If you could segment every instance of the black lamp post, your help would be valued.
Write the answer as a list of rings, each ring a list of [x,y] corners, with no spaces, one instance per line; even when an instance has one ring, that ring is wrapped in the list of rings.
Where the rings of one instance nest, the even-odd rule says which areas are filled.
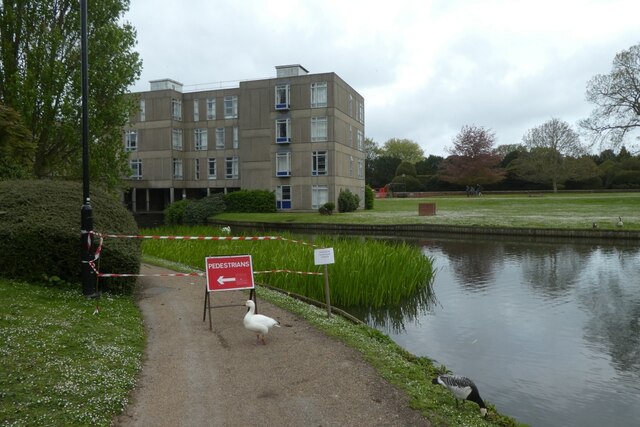
[[[90,201],[89,180],[89,146],[88,107],[88,58],[87,25],[87,0],[80,0],[81,24],[81,62],[82,106],[82,139],[83,149],[82,153],[83,171],[83,204],[81,210],[81,249],[82,271],[82,283],[83,295],[87,297],[93,297],[97,296],[95,286],[96,280],[96,276],[89,263],[92,259],[92,253],[90,234],[93,230],[93,222],[92,209]]]

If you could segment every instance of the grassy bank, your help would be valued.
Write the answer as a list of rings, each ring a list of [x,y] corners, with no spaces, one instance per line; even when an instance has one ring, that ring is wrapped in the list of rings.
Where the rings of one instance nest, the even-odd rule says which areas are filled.
[[[626,193],[544,194],[533,197],[526,195],[487,195],[480,197],[452,196],[443,196],[427,198],[410,198],[376,199],[372,210],[322,216],[315,212],[309,213],[293,213],[283,212],[268,214],[224,213],[216,216],[215,220],[300,223],[354,223],[377,224],[435,224],[490,227],[559,228],[574,229],[591,229],[595,221],[599,229],[617,230],[618,217],[622,217],[624,224],[623,230],[640,230],[640,191]],[[436,203],[436,216],[418,216],[418,207],[419,203]]]
[[[0,417],[3,426],[109,426],[113,415],[120,413],[126,406],[140,368],[144,341],[144,330],[139,312],[132,297],[103,296],[99,301],[100,310],[95,314],[96,302],[88,300],[82,295],[78,286],[59,284],[30,284],[0,278],[0,356],[2,363],[0,374]]]

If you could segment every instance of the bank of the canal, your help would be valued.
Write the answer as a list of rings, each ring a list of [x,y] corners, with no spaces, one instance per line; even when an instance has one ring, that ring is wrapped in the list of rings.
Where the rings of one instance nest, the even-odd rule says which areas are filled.
[[[608,239],[640,241],[640,231],[636,230],[578,229],[542,228],[469,226],[434,224],[381,224],[359,223],[303,223],[218,220],[211,218],[208,224],[216,226],[240,227],[263,231],[280,230],[309,234],[328,232],[333,234],[340,233],[376,235],[386,236],[407,235],[451,234],[456,235],[504,236],[539,237],[549,238]]]

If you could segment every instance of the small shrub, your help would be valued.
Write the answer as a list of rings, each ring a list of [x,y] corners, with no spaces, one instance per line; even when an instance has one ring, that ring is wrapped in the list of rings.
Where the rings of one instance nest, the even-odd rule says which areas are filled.
[[[359,205],[360,200],[358,195],[353,194],[349,189],[344,189],[346,190],[341,190],[338,199],[338,209],[340,213],[351,212],[356,211]]]
[[[374,208],[375,193],[373,189],[368,185],[365,188],[365,207],[364,205],[365,210],[370,210]]]
[[[226,194],[224,199],[226,206],[226,212],[269,213],[276,212],[276,205],[275,194],[273,191],[263,190],[242,190]]]
[[[224,211],[226,207],[224,199],[226,197],[221,193],[216,193],[199,200],[193,201],[186,206],[183,216],[183,223],[187,225],[191,225],[206,224],[208,217],[213,216]]]
[[[192,201],[185,199],[184,200],[180,200],[170,204],[163,212],[164,216],[164,223],[167,225],[179,225],[183,224],[184,217],[184,213],[187,207]]]
[[[322,215],[331,215],[335,209],[335,204],[331,202],[327,202],[319,208],[319,213]]]

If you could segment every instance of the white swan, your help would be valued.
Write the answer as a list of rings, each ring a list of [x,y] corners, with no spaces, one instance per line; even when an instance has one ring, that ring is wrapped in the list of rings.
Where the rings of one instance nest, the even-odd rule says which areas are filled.
[[[263,344],[266,344],[265,340],[265,336],[273,326],[278,327],[280,326],[278,321],[270,317],[259,314],[255,314],[255,304],[253,300],[247,300],[245,304],[249,308],[244,318],[244,324],[245,328],[257,334],[258,343],[261,340]]]

